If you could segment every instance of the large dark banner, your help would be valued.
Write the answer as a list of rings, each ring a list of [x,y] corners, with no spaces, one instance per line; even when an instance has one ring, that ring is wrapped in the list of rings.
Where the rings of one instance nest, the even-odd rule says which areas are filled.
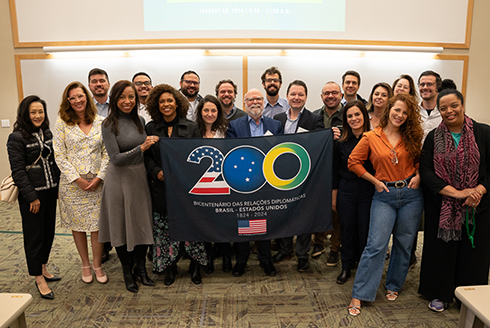
[[[287,135],[249,138],[223,139],[191,139],[161,138],[160,143],[165,181],[170,235],[171,240],[184,241],[232,242],[273,239],[306,233],[321,232],[331,230],[331,195],[333,135],[330,129],[320,131]]]

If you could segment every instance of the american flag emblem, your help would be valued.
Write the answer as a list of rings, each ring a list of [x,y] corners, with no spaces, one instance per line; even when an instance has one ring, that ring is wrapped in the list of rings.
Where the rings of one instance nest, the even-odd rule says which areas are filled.
[[[259,219],[255,220],[238,220],[238,235],[253,235],[266,234],[267,230],[267,220],[265,219]]]
[[[187,160],[189,162],[199,164],[203,158],[211,158],[212,163],[206,172],[189,192],[190,194],[207,195],[225,195],[230,194],[230,189],[224,180],[216,180],[222,173],[222,164],[224,157],[219,149],[209,146],[201,146],[192,151]]]

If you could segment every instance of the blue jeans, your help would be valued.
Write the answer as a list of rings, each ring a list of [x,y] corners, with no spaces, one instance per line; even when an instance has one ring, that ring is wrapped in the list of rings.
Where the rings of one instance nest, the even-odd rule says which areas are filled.
[[[389,187],[389,191],[375,192],[371,207],[369,232],[367,244],[362,254],[354,282],[352,297],[357,299],[374,302],[381,279],[384,267],[385,257],[391,234],[393,232],[393,242],[391,256],[386,281],[386,289],[397,293],[404,284],[408,271],[412,244],[419,225],[423,209],[423,198],[421,189],[410,189],[406,186],[402,188]]]

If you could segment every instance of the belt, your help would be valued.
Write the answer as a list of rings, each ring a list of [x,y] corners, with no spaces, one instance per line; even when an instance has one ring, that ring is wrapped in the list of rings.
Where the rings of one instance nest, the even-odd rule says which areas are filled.
[[[414,176],[413,174],[412,176],[411,176],[404,180],[402,180],[391,182],[384,182],[387,187],[403,188],[404,187],[409,184],[411,180]]]

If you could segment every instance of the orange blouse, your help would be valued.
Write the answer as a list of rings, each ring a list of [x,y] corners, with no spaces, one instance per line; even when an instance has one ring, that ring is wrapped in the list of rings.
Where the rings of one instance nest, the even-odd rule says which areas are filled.
[[[364,134],[358,144],[354,149],[349,157],[348,164],[348,168],[358,176],[362,176],[366,171],[363,165],[368,158],[372,163],[375,170],[375,178],[381,181],[390,182],[406,179],[415,173],[418,168],[419,164],[414,162],[409,156],[409,154],[403,143],[401,137],[394,149],[398,160],[398,164],[394,165],[392,161],[395,157],[392,151],[392,146],[388,140],[386,135],[380,126]]]

